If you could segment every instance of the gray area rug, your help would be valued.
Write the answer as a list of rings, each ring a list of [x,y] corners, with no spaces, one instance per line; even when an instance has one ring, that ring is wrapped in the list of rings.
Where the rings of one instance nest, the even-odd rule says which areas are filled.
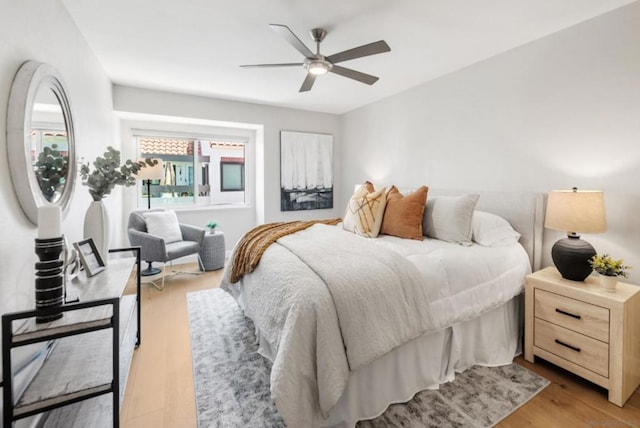
[[[187,297],[189,311],[195,392],[198,423],[199,428],[220,427],[285,427],[270,396],[269,378],[271,363],[257,353],[257,345],[253,323],[247,319],[232,297],[222,290],[215,289],[189,293]],[[516,364],[492,368],[476,366],[457,376],[453,382],[441,386],[439,390],[418,392],[408,403],[391,405],[380,417],[373,420],[359,422],[358,427],[489,427],[494,425],[526,402],[548,385],[549,381]]]

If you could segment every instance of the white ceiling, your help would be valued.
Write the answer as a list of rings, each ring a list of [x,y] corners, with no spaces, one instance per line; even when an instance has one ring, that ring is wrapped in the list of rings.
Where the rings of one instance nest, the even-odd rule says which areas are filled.
[[[632,2],[626,0],[246,0],[62,0],[111,79],[118,84],[340,114],[389,96]],[[390,52],[339,64],[377,76],[381,79],[371,87],[331,73],[319,77],[310,92],[298,93],[306,72],[303,68],[240,69],[239,64],[300,62],[302,58],[296,50],[269,28],[270,23],[284,24],[290,27],[311,50],[316,51],[307,31],[320,26],[329,31],[320,51],[327,55],[382,39],[391,46]]]

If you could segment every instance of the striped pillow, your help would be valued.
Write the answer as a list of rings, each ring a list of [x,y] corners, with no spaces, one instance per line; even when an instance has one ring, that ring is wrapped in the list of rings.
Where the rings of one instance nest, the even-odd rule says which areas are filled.
[[[343,224],[343,228],[351,232],[355,232],[355,214],[350,210],[349,205],[352,200],[356,199],[361,198],[367,194],[374,192],[374,188],[373,184],[366,180],[363,184],[356,188],[355,192],[348,204],[344,217]]]
[[[378,236],[380,229],[386,204],[386,187],[374,192],[368,192],[365,186],[362,186],[353,196],[350,200],[348,205],[343,224],[344,229],[365,237],[374,238]]]

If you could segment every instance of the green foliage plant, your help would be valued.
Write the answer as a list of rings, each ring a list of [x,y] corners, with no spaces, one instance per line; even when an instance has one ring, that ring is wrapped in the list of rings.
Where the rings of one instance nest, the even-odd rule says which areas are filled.
[[[62,155],[58,148],[57,144],[53,144],[49,147],[45,146],[39,154],[34,166],[34,170],[37,177],[39,186],[43,194],[48,201],[53,202],[56,200],[56,195],[65,184],[67,171],[68,157]]]
[[[80,172],[83,185],[87,186],[94,201],[100,201],[113,190],[116,185],[130,186],[135,185],[136,181],[135,176],[143,167],[156,165],[159,162],[155,159],[148,158],[143,161],[133,161],[128,159],[121,165],[120,151],[109,146],[102,157],[97,157],[93,163],[93,169],[89,163],[81,165]]]

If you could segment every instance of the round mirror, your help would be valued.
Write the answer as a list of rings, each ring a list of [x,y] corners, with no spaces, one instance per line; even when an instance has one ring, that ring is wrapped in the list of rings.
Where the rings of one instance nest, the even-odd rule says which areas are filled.
[[[76,172],[73,124],[69,100],[61,78],[56,69],[49,65],[29,60],[21,66],[16,75],[11,90],[7,115],[7,144],[12,181],[21,206],[26,215],[32,223],[37,224],[37,208],[46,205],[59,205],[64,212],[67,208],[72,195]]]

